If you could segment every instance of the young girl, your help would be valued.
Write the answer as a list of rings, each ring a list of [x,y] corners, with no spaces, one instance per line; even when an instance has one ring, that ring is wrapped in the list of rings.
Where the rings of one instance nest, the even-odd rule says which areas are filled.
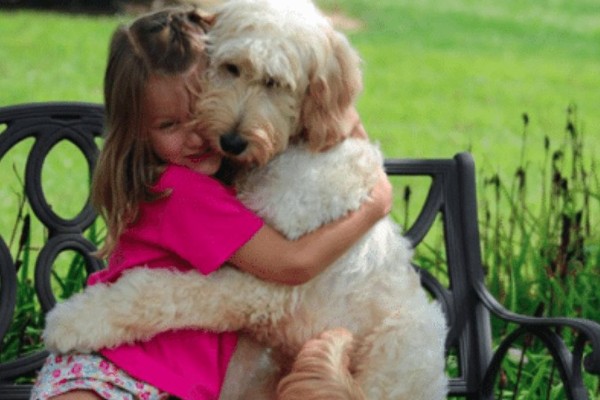
[[[300,284],[312,278],[340,256],[391,209],[391,186],[383,174],[371,197],[359,210],[295,241],[287,240],[241,204],[231,189],[212,177],[221,167],[221,155],[213,151],[195,130],[192,109],[199,71],[204,70],[203,39],[206,21],[195,11],[177,9],[163,11],[140,18],[127,27],[119,28],[113,36],[105,78],[105,95],[107,135],[94,175],[91,199],[108,224],[108,239],[99,254],[108,256],[108,268],[90,276],[88,283],[113,282],[126,270],[138,266],[153,268],[195,269],[207,275],[226,262],[261,278],[287,284]],[[237,333],[215,333],[196,330],[167,331],[148,341],[103,350],[98,354],[49,355],[31,395],[35,399],[162,399],[172,395],[180,398],[205,400],[218,398],[228,364],[236,345]]]

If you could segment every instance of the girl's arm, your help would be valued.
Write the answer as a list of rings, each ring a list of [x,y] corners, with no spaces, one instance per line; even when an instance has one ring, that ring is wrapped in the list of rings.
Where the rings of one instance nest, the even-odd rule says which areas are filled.
[[[383,170],[380,178],[370,195],[370,200],[363,203],[359,209],[347,215],[295,240],[289,240],[271,227],[265,225],[243,246],[234,253],[228,261],[240,269],[254,275],[261,279],[292,285],[303,284],[321,272],[341,256],[367,232],[373,225],[390,212],[392,204],[392,187]]]

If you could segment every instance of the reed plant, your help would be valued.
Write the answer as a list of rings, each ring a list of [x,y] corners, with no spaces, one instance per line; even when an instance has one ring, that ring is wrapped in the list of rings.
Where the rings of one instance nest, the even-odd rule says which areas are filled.
[[[530,115],[522,113],[521,150],[516,154],[513,172],[491,171],[484,166],[478,170],[479,223],[483,265],[486,272],[486,285],[494,296],[507,308],[514,312],[527,315],[580,317],[600,321],[600,238],[600,179],[593,147],[588,147],[576,106],[567,107],[564,128],[544,134],[542,143],[532,143]],[[497,385],[496,399],[562,399],[566,397],[551,355],[532,337],[526,336],[505,361]],[[417,265],[429,271],[443,284],[448,285],[441,221],[436,221],[434,228],[417,249],[415,257]],[[409,180],[398,186],[396,196],[401,204],[395,207],[394,217],[403,226],[408,227],[416,217],[431,182]],[[493,338],[498,342],[516,327],[492,317]],[[590,398],[600,398],[600,381],[597,377],[585,376]],[[448,371],[451,376],[458,371],[451,353],[448,360]],[[572,331],[560,332],[570,345],[575,341]],[[537,157],[532,162],[527,155],[531,152]]]
[[[568,106],[564,134],[555,142],[549,133],[539,145],[544,157],[541,165],[532,164],[527,160],[526,151],[531,145],[528,141],[530,118],[526,113],[522,115],[522,150],[513,174],[507,178],[498,173],[483,173],[483,183],[480,187],[480,228],[482,236],[483,261],[487,274],[487,285],[499,301],[511,310],[527,315],[581,317],[600,321],[600,301],[597,295],[600,291],[600,232],[598,216],[600,209],[600,184],[593,152],[585,146],[585,139],[575,106]],[[532,337],[525,336],[519,349],[513,349],[513,356],[504,362],[502,373],[498,383],[497,399],[562,399],[566,397],[552,358],[541,344]],[[509,323],[493,319],[494,338],[504,337],[512,328]],[[600,398],[599,379],[588,375],[586,382],[591,398]],[[575,339],[570,331],[564,330],[562,334],[571,345]]]
[[[579,124],[576,106],[568,106],[563,137],[554,143],[549,134],[539,146],[544,155],[542,165],[535,165],[526,160],[525,149],[531,145],[527,141],[530,117],[523,113],[523,150],[513,175],[507,179],[499,173],[482,173],[483,181],[480,187],[481,228],[484,266],[487,271],[488,287],[508,309],[532,314],[541,308],[547,316],[567,315],[600,320],[600,301],[596,295],[600,289],[600,230],[598,216],[600,209],[600,182],[593,153],[585,144],[585,138]]]

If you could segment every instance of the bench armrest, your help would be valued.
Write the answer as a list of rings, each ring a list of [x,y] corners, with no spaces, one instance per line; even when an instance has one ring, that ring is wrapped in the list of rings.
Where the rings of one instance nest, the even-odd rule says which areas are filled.
[[[509,334],[500,341],[485,374],[482,389],[484,395],[490,395],[496,379],[500,371],[501,364],[510,350],[518,339],[532,335],[539,339],[547,349],[552,357],[559,372],[568,398],[573,399],[588,399],[587,389],[583,382],[582,365],[589,374],[600,375],[600,324],[593,321],[579,318],[551,317],[538,317],[521,315],[508,310],[497,301],[489,292],[482,282],[474,286],[483,305],[495,316],[504,321],[518,325]],[[570,328],[575,334],[575,341],[571,350],[562,335],[563,328]],[[587,345],[592,350],[584,356],[584,350]]]

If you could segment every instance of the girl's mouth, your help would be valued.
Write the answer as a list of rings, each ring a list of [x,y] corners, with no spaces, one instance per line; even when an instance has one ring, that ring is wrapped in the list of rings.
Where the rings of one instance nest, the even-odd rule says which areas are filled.
[[[190,155],[186,157],[190,162],[194,163],[198,163],[208,158],[213,155],[213,153],[210,149],[206,149],[206,150],[201,152]]]

